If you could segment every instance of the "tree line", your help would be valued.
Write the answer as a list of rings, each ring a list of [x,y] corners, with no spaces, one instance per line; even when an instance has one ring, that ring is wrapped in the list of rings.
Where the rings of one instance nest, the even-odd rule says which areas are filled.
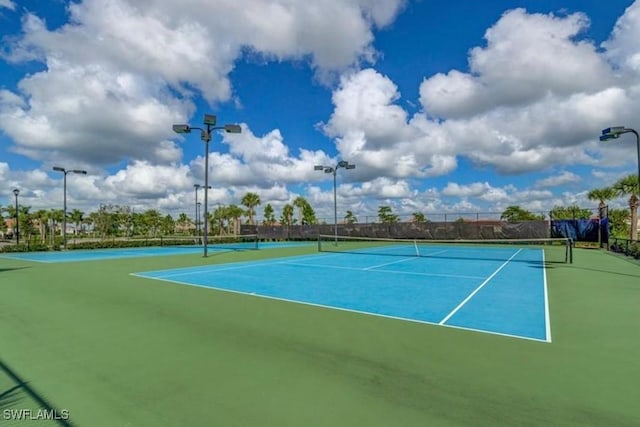
[[[130,237],[137,236],[154,237],[195,232],[202,229],[202,224],[197,224],[185,213],[181,213],[174,219],[170,214],[162,215],[158,210],[152,209],[137,213],[128,206],[102,204],[97,211],[86,214],[76,208],[67,213],[67,222],[73,225],[77,234],[88,235],[101,238],[112,237]],[[600,210],[606,206],[608,201],[620,197],[628,196],[629,209],[608,209],[608,217],[612,227],[612,235],[616,237],[637,236],[638,200],[638,183],[634,174],[621,179],[609,187],[593,189],[588,194],[589,200],[598,201]],[[249,225],[257,225],[256,210],[262,203],[259,195],[249,191],[242,198],[240,204],[220,205],[208,213],[208,224],[211,235],[238,235],[243,217]],[[31,207],[22,205],[18,209],[20,234],[26,238],[39,237],[40,242],[53,244],[63,222],[63,210],[57,209],[31,211]],[[300,196],[283,206],[279,218],[270,202],[263,207],[262,225],[272,226],[278,224],[288,226],[299,224],[310,225],[319,223],[314,209],[304,197]],[[591,217],[593,211],[575,206],[556,206],[550,212],[551,219],[586,219]],[[501,215],[501,220],[513,222],[518,221],[544,220],[545,216],[531,212],[516,205],[505,208]],[[382,223],[400,223],[400,218],[388,204],[378,207],[378,221]],[[358,219],[350,209],[340,220],[345,223],[357,223]],[[6,213],[8,218],[16,218],[15,206],[0,208],[0,214]],[[411,222],[428,222],[426,215],[420,212],[413,212]],[[0,223],[0,233],[7,234],[11,232],[3,219]],[[461,217],[456,221],[465,221]]]
[[[168,214],[164,215],[154,208],[138,213],[129,206],[108,204],[101,204],[98,210],[87,214],[77,208],[67,212],[67,224],[72,226],[76,235],[86,235],[97,238],[142,236],[152,238],[171,235],[192,233],[203,228],[201,222],[196,223],[189,215],[183,212],[175,218]],[[211,234],[218,234],[222,236],[239,234],[243,217],[251,226],[256,224],[256,207],[262,204],[258,194],[249,192],[242,197],[241,204],[220,205],[208,213],[208,228]],[[18,205],[18,225],[20,236],[27,239],[38,239],[41,243],[54,245],[56,237],[61,235],[61,230],[64,219],[63,209],[41,209],[33,212],[30,206]],[[314,209],[304,197],[297,197],[292,204],[285,204],[278,219],[272,205],[268,202],[264,208],[264,218],[261,224],[272,225],[317,224],[317,219]],[[10,205],[6,207],[0,206],[0,232],[4,235],[12,235],[14,230],[9,230],[4,218],[16,218],[16,208]]]
[[[615,182],[612,186],[593,189],[587,193],[587,199],[598,202],[598,216],[603,218],[605,207],[607,210],[606,215],[611,226],[611,233],[613,237],[628,237],[632,240],[638,240],[638,217],[639,197],[638,178],[634,175],[628,175]],[[572,205],[564,207],[560,206],[554,207],[550,212],[551,219],[589,219],[593,215],[591,210]],[[522,221],[544,219],[544,216],[537,215],[518,206],[510,206],[501,214],[501,219],[508,221]],[[629,196],[628,203],[629,209],[608,209],[607,202],[616,198]]]

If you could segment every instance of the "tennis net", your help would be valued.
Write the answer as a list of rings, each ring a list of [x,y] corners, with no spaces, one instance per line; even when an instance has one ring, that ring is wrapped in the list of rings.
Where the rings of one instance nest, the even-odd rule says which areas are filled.
[[[491,260],[532,260],[539,259],[532,255],[533,250],[539,253],[543,249],[545,256],[545,261],[551,263],[573,263],[572,240],[565,238],[511,239],[475,240],[439,240],[354,237],[327,235],[318,235],[318,251],[323,252],[332,252],[410,257],[423,257],[449,259]]]
[[[258,243],[259,239],[257,234],[242,234],[244,235],[226,236],[207,236],[208,248],[214,249],[241,250],[258,249]],[[203,236],[192,236],[188,237],[180,236],[163,236],[163,237],[143,239],[131,239],[126,242],[137,243],[137,246],[152,246],[173,247],[184,248],[203,247]]]

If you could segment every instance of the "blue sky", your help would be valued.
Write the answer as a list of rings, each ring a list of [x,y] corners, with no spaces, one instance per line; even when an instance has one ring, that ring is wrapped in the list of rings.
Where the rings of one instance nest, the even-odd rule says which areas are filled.
[[[338,171],[338,201],[341,217],[348,208],[359,217],[375,216],[379,205],[391,205],[395,213],[499,212],[513,203],[538,212],[567,204],[592,205],[585,193],[637,170],[634,139],[629,135],[607,146],[597,142],[600,129],[615,125],[640,128],[640,1],[530,1],[326,0],[321,3],[298,0],[173,1],[165,0],[94,0],[76,1],[0,0],[0,206],[13,203],[12,188],[21,188],[21,203],[40,209],[58,208],[62,200],[62,176],[50,170],[54,165],[88,170],[88,176],[68,176],[68,207],[91,211],[103,203],[129,205],[138,210],[154,208],[172,214],[193,212],[194,183],[203,183],[203,146],[196,133],[182,138],[170,131],[173,123],[201,124],[204,113],[216,114],[220,123],[241,123],[241,135],[215,135],[210,152],[211,205],[237,203],[247,191],[256,192],[279,213],[282,206],[299,196],[307,198],[321,218],[331,219],[333,207],[332,176],[313,171],[314,164],[335,165],[341,158],[356,164],[356,170]]]

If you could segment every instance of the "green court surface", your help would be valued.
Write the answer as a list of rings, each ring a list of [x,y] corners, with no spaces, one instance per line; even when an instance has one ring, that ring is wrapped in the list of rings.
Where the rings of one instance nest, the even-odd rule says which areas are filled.
[[[32,421],[9,420],[13,410],[30,409],[33,417],[42,408],[69,415],[68,420],[49,421],[49,425],[103,426],[640,426],[640,406],[637,399],[640,380],[640,265],[597,250],[575,250],[574,264],[550,263],[547,273],[552,342],[539,342],[330,309],[153,280],[130,275],[137,272],[315,253],[313,246],[256,251],[220,253],[205,259],[196,254],[48,264],[12,259],[0,259],[0,425],[47,425]],[[340,276],[326,278],[340,287]]]

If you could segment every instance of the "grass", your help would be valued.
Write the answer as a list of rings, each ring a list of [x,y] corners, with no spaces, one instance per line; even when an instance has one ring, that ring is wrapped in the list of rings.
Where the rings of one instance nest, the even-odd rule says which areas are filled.
[[[640,416],[636,396],[640,376],[637,304],[640,296],[640,267],[597,250],[576,250],[574,264],[553,264],[548,273],[553,342],[548,344],[358,314],[167,283],[130,276],[133,272],[315,252],[312,246],[199,257],[192,255],[46,265],[0,258],[0,360],[54,408],[69,410],[71,425],[138,425],[313,426],[393,425],[482,426],[509,425],[536,426],[640,426]],[[0,378],[0,408],[31,408],[30,396],[3,393],[17,386],[13,380]]]

